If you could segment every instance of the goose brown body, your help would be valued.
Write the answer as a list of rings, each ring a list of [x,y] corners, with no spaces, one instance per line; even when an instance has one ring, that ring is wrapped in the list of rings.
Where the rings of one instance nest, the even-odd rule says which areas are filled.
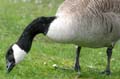
[[[119,39],[120,37],[120,0],[65,0],[58,9],[57,14],[56,12],[57,19],[52,22],[49,29],[47,36],[54,40],[54,41],[66,43],[72,43],[80,46],[87,47],[94,47],[92,48],[101,47],[108,47],[115,44]]]

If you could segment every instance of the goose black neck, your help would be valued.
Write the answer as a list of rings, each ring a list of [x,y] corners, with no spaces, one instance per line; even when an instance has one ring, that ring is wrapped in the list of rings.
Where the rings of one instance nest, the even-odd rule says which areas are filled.
[[[25,29],[17,42],[17,45],[21,47],[20,48],[27,52],[29,52],[31,47],[32,43],[33,40],[36,35],[41,33],[42,34],[46,35],[47,31],[48,33],[48,29],[50,25],[50,23],[56,18],[54,17],[42,17],[38,18],[31,22]]]

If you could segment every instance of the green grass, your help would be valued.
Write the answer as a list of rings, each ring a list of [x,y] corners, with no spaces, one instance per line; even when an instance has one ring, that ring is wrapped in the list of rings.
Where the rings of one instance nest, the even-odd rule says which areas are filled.
[[[55,15],[55,13],[59,5],[63,0],[38,0],[43,2],[35,4],[35,0],[31,0],[30,2],[21,2],[24,0],[17,0],[17,2],[13,2],[16,0],[0,0],[0,79],[118,79],[120,78],[120,58],[119,54],[120,50],[120,43],[118,43],[115,47],[113,51],[114,52],[112,57],[111,66],[112,74],[111,76],[101,75],[100,76],[99,72],[105,69],[106,63],[106,48],[99,49],[95,49],[83,48],[81,52],[81,57],[80,61],[82,70],[81,71],[82,75],[78,78],[78,76],[76,72],[71,70],[67,70],[55,69],[51,66],[56,63],[58,66],[72,69],[74,65],[75,53],[75,47],[74,45],[60,44],[51,42],[50,40],[42,35],[39,35],[34,39],[31,51],[30,52],[26,57],[24,61],[17,65],[10,74],[6,74],[5,63],[5,54],[7,50],[8,47],[17,40],[20,35],[27,24],[28,24],[34,19],[40,16],[50,16]]]

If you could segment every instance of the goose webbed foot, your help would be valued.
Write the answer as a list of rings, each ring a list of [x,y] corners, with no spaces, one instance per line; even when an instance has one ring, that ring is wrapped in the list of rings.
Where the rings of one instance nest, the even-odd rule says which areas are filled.
[[[110,75],[111,75],[111,71],[109,70],[105,70],[101,72],[101,74]]]
[[[80,74],[81,69],[79,65],[75,65],[74,69],[78,74],[79,76]]]
[[[77,72],[79,72],[81,69],[79,65],[75,65],[74,70]]]

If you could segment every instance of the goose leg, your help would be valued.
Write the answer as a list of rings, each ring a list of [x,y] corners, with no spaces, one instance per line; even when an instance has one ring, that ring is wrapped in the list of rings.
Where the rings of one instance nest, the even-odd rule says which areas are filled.
[[[75,68],[74,66],[75,71],[80,72],[80,68],[79,61],[79,57],[81,48],[82,47],[78,46],[76,52],[76,57],[75,64]]]
[[[109,47],[108,49],[107,47],[107,65],[105,71],[101,72],[104,74],[110,75],[111,74],[110,67],[110,62],[112,54],[112,51],[113,47]]]

